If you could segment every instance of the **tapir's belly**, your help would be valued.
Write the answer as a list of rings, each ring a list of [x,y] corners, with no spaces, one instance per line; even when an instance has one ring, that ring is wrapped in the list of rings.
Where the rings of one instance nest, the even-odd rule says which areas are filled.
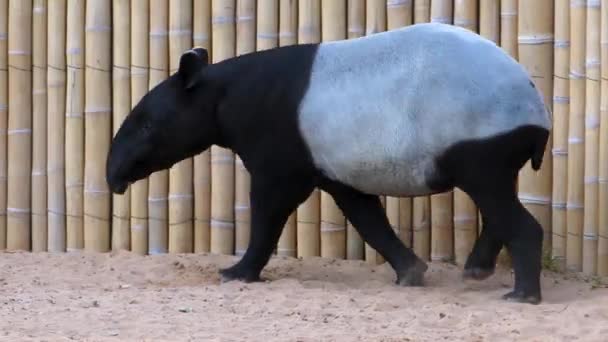
[[[399,196],[428,194],[430,190],[427,184],[433,177],[438,177],[434,159],[446,148],[445,136],[434,141],[428,141],[429,133],[425,138],[416,125],[408,120],[406,115],[388,118],[389,112],[383,112],[372,115],[362,112],[352,112],[348,114],[337,110],[333,115],[328,112],[324,118],[317,121],[302,120],[302,126],[305,140],[309,147],[316,166],[329,178],[349,185],[365,193]]]
[[[378,145],[360,146],[354,149],[344,148],[339,155],[328,152],[331,157],[323,160],[321,155],[317,153],[318,165],[328,177],[349,185],[363,192],[373,194],[399,196],[424,195],[432,192],[428,185],[430,180],[440,176],[436,168],[433,154],[428,154],[415,149],[416,145],[403,145],[385,149]]]

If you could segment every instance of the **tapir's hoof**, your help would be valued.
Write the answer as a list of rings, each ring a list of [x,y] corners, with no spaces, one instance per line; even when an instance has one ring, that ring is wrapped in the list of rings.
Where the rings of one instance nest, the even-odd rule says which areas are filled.
[[[463,274],[463,279],[468,280],[475,280],[479,281],[484,280],[493,275],[495,270],[493,268],[491,269],[486,269],[475,267],[471,267],[473,268],[468,268],[464,269]]]
[[[221,278],[221,282],[225,283],[231,281],[241,281],[247,283],[259,282],[262,281],[259,275],[252,272],[243,270],[242,268],[234,267],[229,267],[231,268],[222,269],[219,271]]]
[[[424,286],[424,274],[428,269],[428,265],[421,260],[417,260],[416,263],[408,268],[399,275],[396,282],[398,285],[405,286]]]
[[[539,294],[531,294],[525,295],[523,292],[519,291],[512,291],[502,296],[502,300],[503,299],[510,302],[520,303],[524,303],[536,305],[540,304],[541,300],[541,295]]]

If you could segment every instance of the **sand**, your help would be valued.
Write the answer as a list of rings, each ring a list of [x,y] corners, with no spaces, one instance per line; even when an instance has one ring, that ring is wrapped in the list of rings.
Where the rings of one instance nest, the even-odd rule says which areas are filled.
[[[545,272],[542,281],[545,301],[539,305],[508,303],[499,298],[512,287],[512,272],[502,269],[484,282],[463,282],[460,278],[461,269],[453,265],[432,263],[426,275],[425,288],[407,288],[394,285],[394,274],[386,264],[373,266],[360,261],[335,261],[318,258],[299,260],[291,258],[273,258],[262,274],[267,282],[248,284],[237,282],[220,283],[217,270],[237,260],[235,256],[183,255],[140,256],[126,252],[99,254],[0,253],[0,341],[362,341],[608,341],[608,289],[598,283]]]

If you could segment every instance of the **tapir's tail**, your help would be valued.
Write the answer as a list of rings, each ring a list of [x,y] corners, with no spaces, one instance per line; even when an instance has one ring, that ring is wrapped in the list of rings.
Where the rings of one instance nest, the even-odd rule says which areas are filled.
[[[548,143],[550,133],[549,129],[543,129],[539,129],[534,139],[530,159],[533,170],[538,171],[541,167],[546,147]]]
[[[549,134],[548,130],[543,134],[539,134],[536,139],[534,143],[533,148],[532,155],[530,159],[532,168],[537,172],[541,167],[546,146],[548,142]]]
[[[541,167],[543,160],[545,150],[549,139],[550,131],[552,124],[552,114],[550,109],[545,104],[545,109],[547,117],[548,123],[549,128],[539,130],[538,134],[537,134],[533,143],[532,154],[530,158],[531,164],[533,170],[538,171]]]

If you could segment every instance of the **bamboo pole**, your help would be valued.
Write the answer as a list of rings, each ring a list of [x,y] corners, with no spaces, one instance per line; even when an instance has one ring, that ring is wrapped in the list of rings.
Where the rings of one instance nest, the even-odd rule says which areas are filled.
[[[169,171],[169,253],[188,253],[193,251],[193,158],[187,158],[174,165]],[[170,74],[176,73],[181,55],[188,49],[192,48],[192,0],[174,0],[169,2],[169,56]]]
[[[211,191],[211,176],[210,153],[209,148],[201,153],[194,157],[194,253],[210,252],[210,247]],[[208,0],[195,0],[193,4],[193,46],[207,49],[210,57],[212,53],[211,48],[211,2]]]
[[[387,13],[386,2],[379,0],[371,0],[366,2],[366,19],[365,34],[370,35],[381,32],[386,31],[387,25]]]
[[[598,205],[599,177],[599,137],[600,115],[600,82],[601,78],[600,59],[600,28],[601,22],[600,1],[587,1],[586,39],[586,88],[585,108],[584,181],[584,202],[585,206],[583,222],[584,232],[583,238],[582,271],[587,274],[595,275],[597,271],[598,245],[598,229],[599,209]]]
[[[85,0],[68,0],[67,13],[67,30],[66,52],[67,74],[66,97],[66,116],[65,120],[66,130],[65,156],[66,172],[65,176],[66,200],[66,248],[68,252],[84,248],[84,194],[83,190],[84,184],[84,103],[85,81],[84,72],[85,60],[84,56],[85,42]]]
[[[427,260],[430,258],[430,240],[431,208],[431,196],[420,196],[412,198],[412,219],[411,246],[416,254],[423,257]],[[430,22],[431,18],[431,0],[416,0],[414,3],[414,23],[421,23]]]
[[[464,265],[474,245],[478,235],[478,218],[476,208],[474,204],[467,194],[457,188],[454,195],[454,256],[456,264],[460,265]],[[447,255],[442,258],[440,254],[432,257],[436,260],[448,260]],[[449,249],[449,247],[443,244],[442,249]],[[436,238],[433,231],[433,242]]]
[[[518,0],[500,0],[500,39],[499,44],[503,50],[516,60],[518,59]],[[507,247],[503,247],[497,258],[498,263],[508,266],[511,264],[510,257],[506,248]],[[478,215],[479,219],[479,226],[483,228],[481,217],[481,215]]]
[[[566,262],[567,268],[572,271],[582,271],[582,243],[584,202],[584,140],[585,130],[584,126],[585,114],[585,48],[586,8],[584,1],[571,1],[570,16],[571,21],[570,32],[571,47],[570,52],[570,94],[568,148],[568,172],[567,222],[568,232]]]
[[[130,72],[129,67],[130,63],[131,17],[131,7],[130,1],[120,0],[113,0],[112,9],[112,20],[113,30],[121,33],[112,35],[113,42],[112,43],[112,78],[113,82],[112,87],[112,126],[113,126],[112,137],[116,134],[131,107],[130,80]],[[132,190],[136,185],[129,187],[123,195],[112,194],[112,219],[111,250],[130,250],[130,223],[131,207],[130,202]],[[139,43],[134,39],[134,44]]]
[[[600,108],[601,118],[599,152],[599,198],[598,205],[600,210],[598,223],[599,229],[598,252],[598,275],[604,277],[608,276],[608,0],[602,0],[601,5],[601,99]]]
[[[432,202],[432,196],[419,196],[414,198],[412,212],[413,217],[412,230],[412,246],[414,253],[424,260],[429,261],[431,253],[431,239],[430,235],[432,219],[433,219],[431,210]],[[441,213],[436,213],[436,217],[446,217],[449,215],[438,215]],[[439,209],[444,208],[439,205]],[[449,217],[451,220],[451,215]]]
[[[386,198],[386,210],[388,219],[394,231],[398,234],[400,238],[407,246],[411,246],[412,225],[411,217],[412,215],[412,198],[402,198],[390,196]],[[387,30],[392,30],[413,24],[413,1],[389,0],[386,5],[386,24]]]
[[[8,32],[8,10],[9,0],[0,0],[0,132],[6,132],[8,120],[8,48],[7,44]],[[6,249],[6,235],[7,231],[6,220],[7,190],[7,138],[6,134],[0,134],[0,250]]]
[[[235,229],[235,254],[240,256],[244,255],[248,245],[250,237],[251,214],[249,197],[250,185],[250,176],[239,156],[235,154],[235,200],[234,207]],[[256,1],[250,0],[237,0],[236,19],[236,56],[252,52],[256,50],[256,45],[259,39],[256,35]],[[260,2],[260,12],[267,14],[270,8],[265,7],[270,4],[267,0]],[[271,18],[263,18],[266,20]]]
[[[454,9],[454,17],[453,22],[455,26],[462,27],[477,33],[478,31],[478,6],[476,0],[454,0],[453,11]]]
[[[413,244],[415,253],[420,257],[425,260],[441,259],[445,257],[445,253],[440,250],[448,244],[442,244],[438,246],[433,244],[442,242],[453,230],[453,190],[443,193],[430,196],[419,197],[414,200],[414,221]],[[447,24],[452,24],[453,20],[453,2],[445,0],[432,0],[430,10],[430,21]],[[443,235],[438,239],[433,238],[433,235]],[[441,234],[440,231],[445,231],[445,234]],[[426,219],[429,215],[430,221]],[[439,248],[439,252],[435,251]]]
[[[453,0],[432,0],[430,10],[430,22],[437,22],[447,24],[453,24]]]
[[[66,17],[67,13],[66,0],[50,0],[48,4],[48,60],[47,78],[48,114],[47,128],[48,136],[47,155],[48,159],[45,167],[48,177],[47,208],[48,222],[48,243],[47,248],[49,252],[62,252],[66,250],[65,193],[65,124],[66,74]]]
[[[279,44],[278,30],[279,31],[279,0],[264,0],[257,3],[256,38],[256,50],[260,51],[277,47]]]
[[[570,32],[570,0],[558,0],[555,4],[555,15],[554,19],[555,33],[554,54],[555,52],[554,79],[553,118],[553,149],[552,154],[553,160],[552,211],[552,257],[561,269],[565,267],[567,231],[567,217],[566,206],[567,202],[568,162],[568,123],[570,95],[569,88]]]
[[[399,203],[399,236],[402,242],[408,247],[413,247],[413,198],[400,198]]]
[[[391,30],[405,26],[411,25],[413,21],[414,9],[414,1],[408,0],[387,0],[386,4],[387,8],[387,30]],[[390,198],[390,202],[395,200]]]
[[[348,0],[347,7],[347,38],[350,39],[361,37],[365,34],[365,17],[366,5],[365,0]],[[360,235],[351,222],[347,218],[346,223],[346,259],[363,260],[365,257],[365,245]]]
[[[342,212],[333,199],[327,192],[321,190],[320,195],[321,214],[320,223],[320,257],[346,259],[346,219]],[[323,1],[321,11],[321,40],[326,42],[346,39],[347,33],[347,5],[346,0],[333,0],[331,1]]]
[[[211,235],[210,252],[217,254],[232,254],[234,249],[235,225],[234,221],[235,183],[235,156],[230,150],[216,146],[211,146]],[[216,63],[235,56],[236,34],[235,16],[236,0],[212,0],[212,47],[213,53],[212,62]]]
[[[415,0],[414,3],[414,22],[415,24],[428,22],[430,21],[431,5],[431,0]]]
[[[552,0],[519,0],[518,47],[519,61],[527,70],[536,86],[541,92],[547,107],[551,109],[553,94],[553,14],[554,6]],[[519,182],[519,198],[522,203],[540,223],[544,231],[543,250],[550,251],[551,245],[551,221],[552,165],[551,151],[552,145],[551,136],[545,150],[545,157],[540,171],[532,171],[529,161],[520,173]]]
[[[500,0],[484,0],[479,2],[479,34],[484,37],[492,41],[497,44],[501,43],[500,42]]]
[[[387,25],[387,10],[385,1],[377,0],[366,1],[366,26],[365,32],[367,36],[386,31]],[[373,248],[367,243],[365,243],[365,260],[372,264],[380,264],[384,262],[384,258]],[[386,210],[386,196],[380,196],[383,204]]]
[[[32,59],[33,75],[32,132],[32,168],[31,172],[32,180],[31,196],[32,206],[32,252],[38,252],[47,251],[48,237],[47,208],[47,175],[46,171],[47,161],[47,57],[47,0],[33,0],[33,52]]]
[[[365,0],[348,0],[347,7],[347,38],[349,39],[361,37],[365,35],[365,27],[366,17],[365,19],[366,5]]]
[[[500,14],[500,26],[501,30],[500,39],[500,46],[510,55],[517,60],[518,58],[518,43],[517,39],[518,23],[518,0],[501,0],[500,7],[501,5]]]
[[[130,32],[130,46],[121,47],[131,51],[128,62],[130,67],[130,86],[130,104],[125,104],[125,108],[119,113],[115,113],[115,116],[126,115],[130,109],[134,107],[148,91],[150,82],[149,77],[149,44],[149,17],[150,9],[148,0],[131,0],[131,19],[130,28],[125,28],[123,32]],[[129,212],[124,216],[131,219],[127,222],[124,242],[130,241],[130,246],[132,251],[139,254],[144,254],[148,253],[149,225],[148,203],[149,189],[149,176],[131,185]],[[128,9],[121,14],[128,18]]]
[[[259,51],[274,48],[279,45],[280,6],[278,0],[267,0],[258,2],[257,7],[256,32],[256,49]],[[235,209],[237,218],[237,236],[236,240],[237,246],[237,251],[245,249],[238,247],[239,241],[239,222],[238,224],[239,218],[238,205]],[[237,180],[239,176],[243,171],[242,162],[239,160],[237,164]],[[280,241],[276,247],[276,252],[277,254],[281,253]],[[238,195],[239,182],[237,181],[237,192],[236,196],[238,201],[239,193]],[[249,208],[249,203],[247,200],[247,205]],[[242,254],[242,252],[237,252],[237,254]],[[286,15],[290,14],[288,11]],[[238,49],[238,42],[237,44],[237,51]]]
[[[303,258],[315,256],[320,256],[320,193],[319,189],[315,189],[312,193],[297,209],[297,256]],[[300,0],[298,14],[299,18],[298,27],[298,41],[300,44],[309,43],[319,43],[321,39],[321,0]]]
[[[30,219],[31,207],[31,191],[32,141],[31,137],[32,121],[32,1],[13,0],[9,2],[8,17],[8,97],[9,101],[8,120],[8,182],[7,205],[7,249],[12,250],[29,250],[31,246],[31,223]]]
[[[431,238],[432,236],[431,260],[446,261],[451,260],[453,256],[457,265],[464,265],[468,256],[472,249],[477,238],[478,230],[478,222],[477,209],[474,202],[465,192],[460,189],[456,188],[453,193],[453,222],[447,222],[445,227],[441,224],[436,224],[433,220]],[[466,0],[456,0],[454,4],[454,25],[462,27],[477,33],[478,28],[477,15],[478,11],[476,1]],[[445,215],[451,214],[446,211]]]
[[[152,89],[169,76],[169,42],[168,38],[169,18],[169,4],[168,0],[150,0],[149,11],[150,9],[149,56],[149,82],[148,89]],[[148,207],[149,225],[148,238],[148,254],[155,255],[153,254],[168,253],[168,214],[169,170],[160,170],[150,175],[149,180]]]
[[[85,168],[84,177],[85,181],[84,190],[84,239],[85,251],[107,252],[110,248],[110,228],[111,198],[105,176],[105,164],[111,138],[112,99],[111,60],[112,15],[110,2],[99,0],[87,0],[86,7],[85,92]]]
[[[298,16],[298,5],[295,1],[289,0],[280,0],[279,5],[279,46],[285,46],[297,44]],[[287,219],[277,245],[277,255],[295,257],[297,254],[297,211],[294,210]]]

